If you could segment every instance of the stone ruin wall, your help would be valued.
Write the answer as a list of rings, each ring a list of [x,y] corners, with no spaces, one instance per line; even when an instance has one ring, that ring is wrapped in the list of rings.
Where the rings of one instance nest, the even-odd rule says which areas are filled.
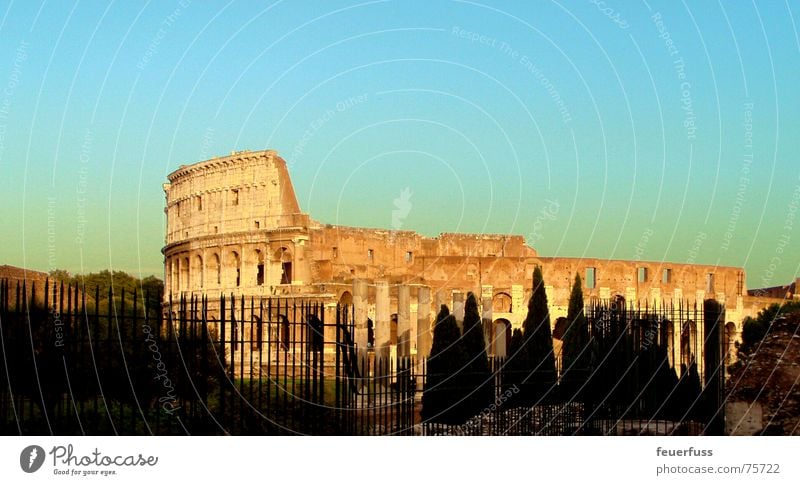
[[[463,301],[468,290],[476,293],[485,319],[507,321],[512,329],[522,326],[531,292],[531,275],[537,264],[543,271],[553,327],[558,317],[566,316],[570,290],[576,271],[584,280],[584,298],[609,300],[619,296],[630,302],[702,304],[705,298],[715,298],[726,305],[726,320],[733,323],[738,339],[743,318],[758,311],[761,301],[754,303],[746,295],[744,269],[692,264],[577,258],[541,257],[520,236],[452,234],[427,237],[411,231],[357,228],[318,223],[300,211],[286,165],[274,150],[257,152],[241,152],[182,167],[169,175],[165,189],[167,225],[164,251],[166,299],[189,294],[210,294],[213,309],[214,295],[312,297],[324,300],[333,316],[337,301],[352,301],[355,280],[367,282],[365,315],[377,323],[376,330],[383,334],[380,318],[400,314],[400,300],[408,301],[411,339],[410,351],[423,353],[429,345],[429,328],[440,304],[447,304],[458,316],[463,315]],[[596,268],[593,288],[588,287],[587,268]],[[381,295],[386,295],[386,308],[377,308]],[[422,288],[428,296],[420,302]]]

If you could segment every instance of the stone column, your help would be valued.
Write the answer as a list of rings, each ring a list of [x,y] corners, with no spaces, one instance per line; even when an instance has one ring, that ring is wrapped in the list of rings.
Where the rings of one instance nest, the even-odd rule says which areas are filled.
[[[417,374],[421,373],[424,366],[425,359],[429,356],[432,343],[432,335],[430,327],[431,323],[431,301],[430,288],[426,286],[422,286],[418,288],[417,301],[417,370]],[[419,390],[422,390],[423,379],[418,379],[417,384]]]
[[[515,316],[519,316],[522,318],[524,318],[527,312],[527,302],[524,297],[524,289],[523,285],[512,285],[511,289],[512,303],[512,312]]]
[[[452,312],[454,315],[458,326],[461,331],[463,331],[463,323],[465,311],[465,295],[462,291],[458,290],[454,290],[452,294],[453,301],[453,305]]]
[[[354,279],[353,284],[354,324],[355,328],[354,333],[354,338],[357,350],[357,354],[359,373],[364,378],[365,364],[367,359],[368,329],[367,321],[368,319],[368,290],[367,281],[360,279]]]
[[[501,321],[494,325],[494,355],[498,357],[504,357],[507,355],[506,342],[507,337],[506,332],[512,330],[509,328],[507,328],[504,322]]]
[[[486,351],[488,355],[492,354],[493,347],[492,343],[493,337],[492,326],[493,322],[492,317],[492,297],[493,287],[490,285],[483,285],[481,289],[481,301],[482,323],[486,345]]]
[[[388,358],[390,354],[391,337],[390,326],[390,303],[388,282],[385,280],[376,281],[376,316],[374,324],[375,348],[376,363],[378,359],[385,362]]]
[[[436,290],[435,295],[435,303],[434,314],[438,314],[441,308],[441,305],[447,305],[448,309],[452,312],[452,305],[449,296],[445,290],[440,288],[441,289]]]
[[[398,289],[398,320],[397,333],[398,337],[397,354],[400,357],[406,357],[410,355],[411,344],[410,340],[411,336],[410,305],[410,287],[406,285],[401,285]]]

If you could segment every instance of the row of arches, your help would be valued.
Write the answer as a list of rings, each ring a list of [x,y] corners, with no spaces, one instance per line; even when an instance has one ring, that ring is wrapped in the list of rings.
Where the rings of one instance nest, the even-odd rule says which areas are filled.
[[[167,264],[168,287],[172,292],[193,291],[208,289],[232,289],[243,287],[263,286],[267,284],[292,284],[292,253],[287,247],[279,247],[268,261],[262,249],[252,249],[244,259],[239,250],[214,250],[191,254],[179,254],[169,257]],[[272,278],[268,278],[270,266],[275,268],[277,274]]]

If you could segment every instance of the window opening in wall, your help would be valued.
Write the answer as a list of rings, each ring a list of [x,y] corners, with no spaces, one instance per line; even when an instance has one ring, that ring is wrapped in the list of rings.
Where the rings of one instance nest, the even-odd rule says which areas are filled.
[[[638,281],[639,283],[643,283],[647,281],[647,268],[643,267],[639,267],[641,268],[638,268]]]
[[[239,203],[239,189],[232,189],[231,194],[232,199],[231,200],[231,204],[234,205],[238,205]]]
[[[264,283],[264,264],[260,262],[257,266],[257,274],[256,281],[258,286],[262,286]]]
[[[332,250],[332,258],[334,259],[338,258],[338,247],[333,247]]]
[[[218,226],[214,226],[213,229],[213,231],[215,234],[218,233]]]
[[[255,227],[257,229],[261,228],[260,227],[260,221],[254,221]]]
[[[411,251],[407,251],[405,255],[405,262],[408,263],[412,263],[413,261],[413,254]]]
[[[373,249],[368,249],[368,260],[369,262],[373,262],[374,258],[374,253]]]
[[[281,262],[282,273],[281,280],[281,284],[291,284],[292,280],[292,262]]]
[[[195,201],[196,199],[196,206],[198,211],[202,211],[203,210],[202,197],[200,196],[196,196]]]
[[[596,286],[596,268],[592,267],[588,267],[586,270],[586,287],[589,289],[594,289]]]
[[[711,295],[714,291],[714,275],[713,273],[709,273],[707,274],[706,283],[706,293]]]
[[[235,282],[237,287],[240,286],[240,269],[238,268],[236,268],[236,282]]]
[[[663,283],[667,284],[671,282],[671,276],[672,270],[668,268],[664,268],[662,274],[662,283]]]

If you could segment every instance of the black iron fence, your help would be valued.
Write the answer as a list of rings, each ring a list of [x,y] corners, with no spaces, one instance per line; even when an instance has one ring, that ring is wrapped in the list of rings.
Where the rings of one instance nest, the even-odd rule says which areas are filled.
[[[352,307],[305,299],[279,298],[189,297],[162,305],[160,297],[49,283],[40,288],[2,281],[0,289],[0,434],[114,434],[137,435],[201,434],[470,435],[671,434],[717,433],[722,417],[720,352],[722,339],[701,308],[635,309],[595,302],[586,309],[591,334],[585,349],[589,363],[541,386],[537,375],[515,365],[514,357],[489,359],[489,368],[477,388],[450,387],[443,393],[471,401],[469,412],[456,422],[431,417],[423,420],[423,395],[430,391],[426,363],[409,356],[379,358],[372,352],[357,348]],[[721,307],[713,307],[715,321],[723,321]],[[472,396],[482,394],[477,407]]]

